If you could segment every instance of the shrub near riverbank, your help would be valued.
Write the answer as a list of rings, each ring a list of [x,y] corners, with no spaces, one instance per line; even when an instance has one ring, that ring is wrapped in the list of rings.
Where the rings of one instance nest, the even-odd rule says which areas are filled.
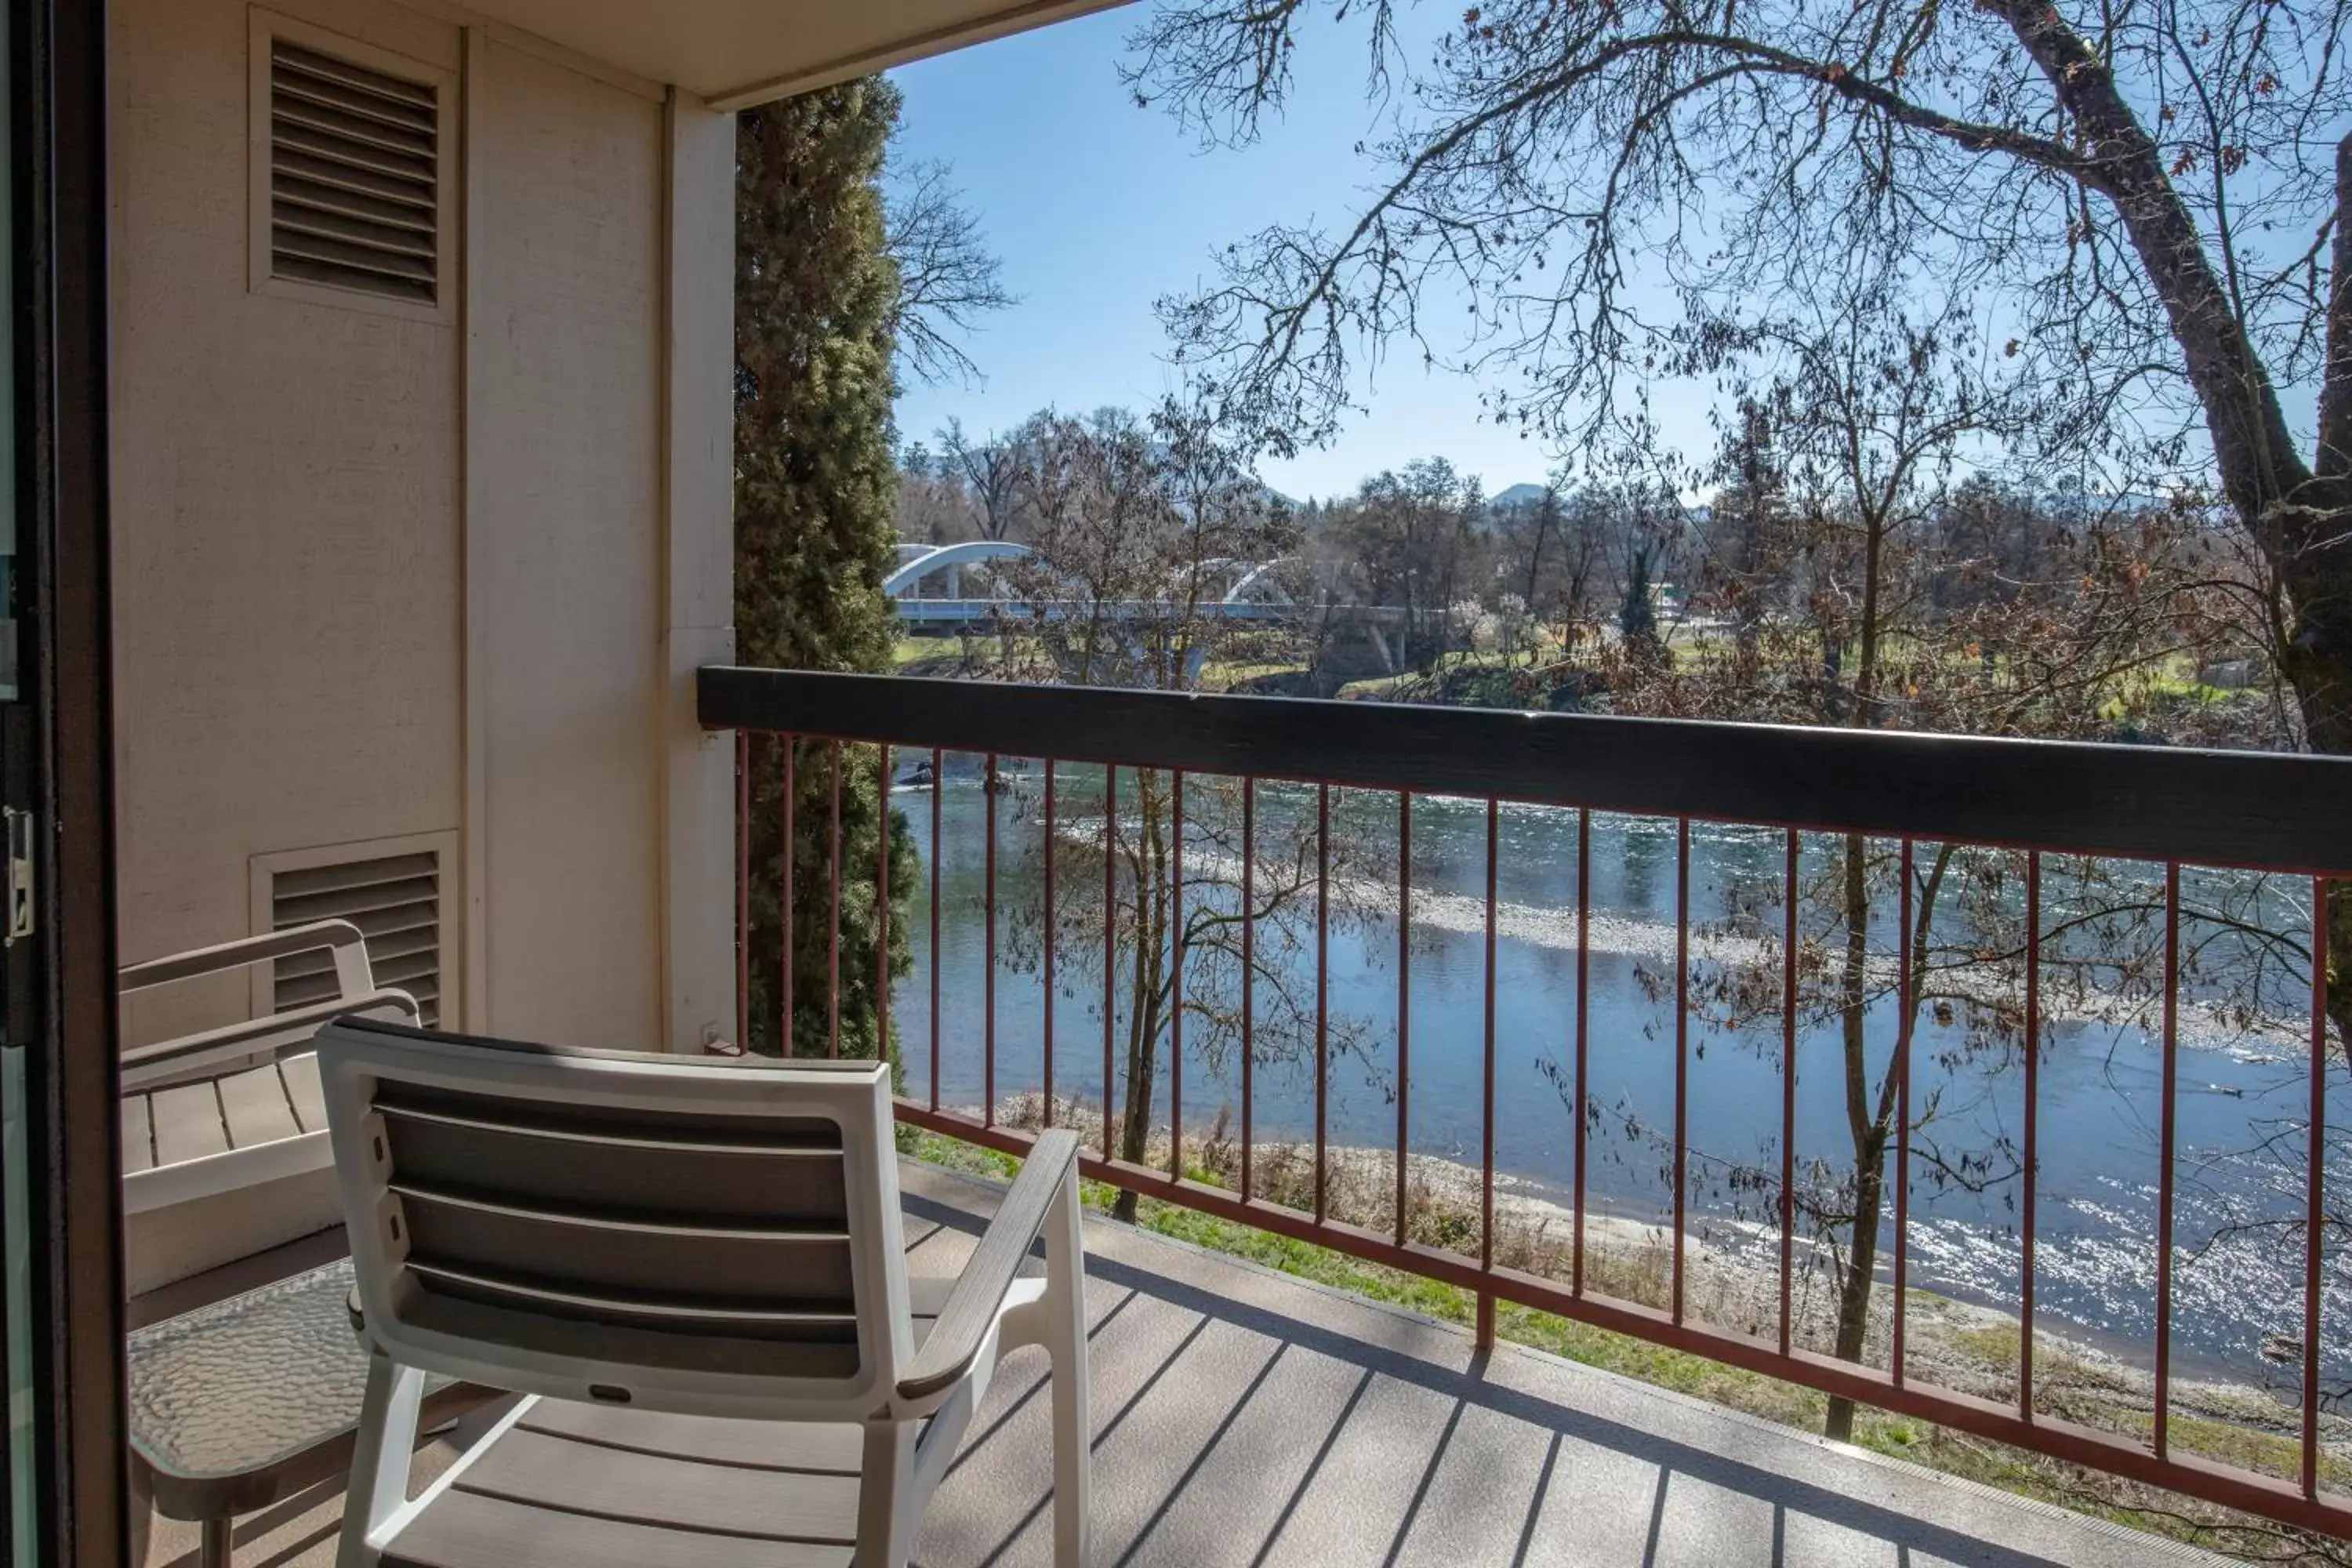
[[[2352,1544],[2315,1538],[2231,1510],[1890,1413],[1864,1410],[1854,1427],[1858,1446],[2258,1563],[2352,1568]],[[1818,1432],[1828,1403],[1817,1391],[1507,1301],[1495,1311],[1498,1337],[1793,1426]],[[1139,1206],[1138,1227],[1467,1329],[1475,1320],[1475,1293],[1147,1196]],[[2014,1402],[2021,1334],[2015,1316],[1914,1289],[1907,1299],[1906,1363],[1913,1380],[1995,1401]],[[2169,1438],[2178,1450],[2285,1478],[2298,1475],[2297,1412],[2249,1384],[2174,1379]],[[2036,1325],[2033,1386],[2036,1414],[2145,1439],[2152,1426],[2153,1380],[2146,1371]],[[1685,1315],[1717,1327],[1768,1338],[1778,1335],[1778,1274],[1692,1235],[1685,1246]],[[1673,1240],[1664,1226],[1587,1213],[1585,1273],[1587,1290],[1663,1310],[1670,1304]],[[1480,1172],[1452,1161],[1415,1155],[1406,1164],[1406,1235],[1414,1243],[1476,1257],[1481,1227]],[[1559,1205],[1497,1187],[1494,1257],[1497,1267],[1566,1282],[1572,1266],[1573,1215]],[[1325,1159],[1325,1209],[1332,1218],[1384,1234],[1395,1230],[1395,1162],[1389,1151],[1330,1146]],[[1312,1145],[1253,1143],[1252,1197],[1305,1212],[1315,1208]],[[1186,1139],[1189,1179],[1237,1190],[1240,1151],[1223,1111],[1207,1131]],[[1019,1170],[1018,1159],[938,1134],[917,1133],[911,1152],[925,1162],[1005,1181]],[[1807,1286],[1802,1250],[1791,1298],[1797,1344],[1825,1352],[1833,1331],[1835,1305],[1822,1276]],[[2352,1490],[2352,1422],[2323,1418],[2322,1487]],[[1028,1094],[1000,1107],[1000,1124],[1030,1131],[1045,1122],[1041,1100]],[[1891,1311],[1881,1291],[1865,1355],[1883,1367],[1891,1343]],[[1099,1122],[1099,1106],[1056,1098],[1054,1122],[1086,1129]],[[1170,1152],[1164,1129],[1154,1136],[1149,1159],[1165,1168]],[[1087,1183],[1089,1206],[1108,1210],[1112,1189]]]

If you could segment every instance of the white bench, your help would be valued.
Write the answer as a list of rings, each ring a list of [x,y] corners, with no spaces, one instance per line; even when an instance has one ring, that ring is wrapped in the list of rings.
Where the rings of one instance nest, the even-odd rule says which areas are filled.
[[[293,1208],[332,1224],[330,1148],[312,1039],[322,1026],[337,1016],[354,1015],[415,1022],[418,1005],[407,993],[374,984],[362,932],[348,921],[331,920],[131,965],[120,973],[120,988],[127,994],[323,951],[332,957],[335,994],[298,1007],[123,1051],[121,1107],[124,1209],[132,1233],[133,1292],[320,1227]],[[142,1219],[305,1174],[316,1175],[317,1201],[305,1205],[263,1205],[279,1212],[239,1216],[188,1209],[189,1226]],[[142,1239],[169,1237],[169,1258],[146,1259]]]

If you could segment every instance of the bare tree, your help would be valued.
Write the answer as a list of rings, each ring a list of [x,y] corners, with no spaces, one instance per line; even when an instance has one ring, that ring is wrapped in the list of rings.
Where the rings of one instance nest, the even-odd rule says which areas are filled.
[[[1452,616],[1462,588],[1474,525],[1481,511],[1479,479],[1461,474],[1444,458],[1425,458],[1366,479],[1352,500],[1332,504],[1327,527],[1343,547],[1356,591],[1364,604],[1402,612],[1400,665],[1409,667],[1413,657],[1428,658],[1454,646],[1462,630]]]
[[[978,366],[961,343],[984,316],[1019,302],[1003,282],[1000,259],[989,247],[977,216],[963,205],[949,163],[922,160],[893,177],[887,205],[885,250],[898,268],[897,348],[903,363],[922,381],[937,384],[953,379],[969,384],[979,377]]]
[[[1397,26],[1405,0],[1181,0],[1156,10],[1134,33],[1130,82],[1207,138],[1245,142],[1286,99],[1297,50],[1324,47],[1328,11],[1360,22],[1385,131],[1368,143],[1388,172],[1354,219],[1336,228],[1271,227],[1232,248],[1223,282],[1167,309],[1187,355],[1216,365],[1223,395],[1267,423],[1311,436],[1328,430],[1360,360],[1397,338],[1457,364],[1524,372],[1495,405],[1502,417],[1561,433],[1606,418],[1618,375],[1652,369],[1671,330],[1628,279],[1661,277],[1721,299],[1780,297],[1793,260],[1827,255],[1912,265],[1981,283],[2016,327],[2005,343],[2054,399],[2043,436],[2054,444],[2129,435],[2180,456],[2185,430],[2201,426],[2229,504],[2276,576],[2275,643],[2313,747],[2352,753],[2352,228],[2338,215],[2352,181],[2352,91],[2343,68],[2348,0],[2290,6],[2223,0],[1988,0],[1962,8],[1864,0],[1644,0],[1596,7],[1519,0],[1470,6],[1421,63],[1407,57]],[[1466,338],[1440,342],[1431,310],[1459,290],[1473,305]],[[2284,413],[2282,387],[2315,393],[2310,436]]]
[[[1341,835],[1318,847],[1313,822],[1270,811],[1245,817],[1237,781],[1123,769],[1115,806],[1088,824],[1056,824],[1045,853],[1074,853],[1081,865],[1116,868],[1108,887],[1093,876],[1066,876],[1055,914],[1059,947],[1070,967],[1108,966],[1119,1000],[1124,1082],[1114,1153],[1139,1164],[1150,1153],[1156,1097],[1180,1037],[1187,1058],[1215,1060],[1241,1039],[1244,974],[1258,987],[1254,1036],[1261,1065],[1297,1065],[1315,1035],[1310,991],[1301,991],[1299,961],[1319,917],[1344,930],[1361,921],[1356,852]],[[1021,483],[1036,555],[1015,569],[1033,616],[1006,620],[1008,642],[1033,648],[1032,679],[1191,690],[1238,629],[1213,610],[1221,563],[1284,555],[1296,544],[1288,511],[1257,479],[1248,454],[1199,406],[1171,400],[1145,419],[1114,408],[1080,418],[1045,412],[1025,425]],[[1326,1043],[1349,1051],[1357,1032],[1338,1020]],[[1035,963],[1040,931],[1025,932],[1013,961]],[[1318,888],[1337,888],[1328,909],[1318,909]],[[1135,1198],[1125,1194],[1118,1212],[1132,1219]]]
[[[1604,500],[1595,492],[1576,489],[1566,466],[1549,477],[1532,500],[1491,508],[1489,522],[1497,556],[1497,579],[1510,581],[1530,616],[1567,631],[1586,618],[1590,595],[1597,585],[1605,544],[1607,509]]]
[[[2031,379],[1973,339],[1967,302],[1907,280],[1885,278],[1861,288],[1825,279],[1778,315],[1701,319],[1681,338],[1683,368],[1716,374],[1737,390],[1738,409],[1708,567],[1694,575],[1698,603],[1733,624],[1730,641],[1675,663],[1628,661],[1619,681],[1638,710],[1879,728],[1895,723],[1996,733],[2081,734],[2099,724],[2119,676],[2179,653],[2204,569],[2179,551],[2182,517],[2167,512],[2110,520],[2042,553],[2050,576],[1948,614],[1932,590],[1963,564],[1942,552],[1957,536],[1939,523],[1964,456],[1994,456],[2033,428],[2043,409]],[[2003,892],[2014,884],[2009,856],[1948,844],[1923,847],[1916,861],[1860,834],[1843,835],[1794,897],[1801,901],[1801,1010],[1837,1033],[1845,1140],[1841,1158],[1807,1170],[1795,1205],[1830,1256],[1836,1301],[1833,1354],[1856,1361],[1865,1352],[1890,1186],[1889,1152],[1904,1136],[1929,1181],[1983,1190],[2016,1173],[2013,1149],[1945,1144],[1942,1096],[1908,1097],[1900,1057],[1866,1025],[1891,997],[1900,1012],[1895,1037],[1908,1038],[1931,1004],[1979,1010],[1950,1067],[1998,1070],[2024,1043],[2002,984],[1949,984],[1980,950],[2022,951]],[[1748,964],[1722,963],[1692,987],[1701,1017],[1735,1029],[1781,1007],[1779,952]],[[1872,919],[1906,878],[1915,981],[1907,989]],[[1832,1398],[1825,1421],[1831,1436],[1851,1436],[1853,1402]],[[1777,1171],[1747,1171],[1748,1189],[1778,1188]],[[2005,664],[1977,657],[1990,640],[2011,650]]]
[[[907,542],[947,544],[978,537],[979,528],[961,468],[944,455],[935,455],[919,441],[904,451],[899,461],[896,523],[898,537]]]
[[[2316,751],[2352,754],[2352,89],[2343,66],[2352,0],[2288,5],[2225,0],[1986,0],[1964,8],[1865,0],[1644,0],[1594,7],[1517,0],[1470,6],[1420,63],[1400,42],[1401,0],[1177,0],[1134,33],[1130,82],[1209,140],[1247,141],[1285,99],[1308,21],[1328,11],[1360,23],[1385,130],[1367,142],[1387,173],[1353,220],[1335,228],[1273,226],[1229,248],[1219,284],[1164,306],[1184,358],[1213,368],[1234,408],[1300,439],[1329,432],[1360,363],[1398,340],[1453,364],[1521,373],[1492,400],[1497,416],[1560,436],[1593,430],[1610,417],[1620,376],[1655,369],[1675,329],[1628,280],[1658,278],[1719,300],[1784,298],[1792,263],[1830,255],[1874,269],[1895,262],[1974,285],[2012,327],[2002,342],[2050,398],[2037,438],[2053,450],[2119,441],[2179,464],[2209,450],[2222,497],[2267,573],[2267,647],[2294,695],[2304,741]],[[2352,882],[2333,889],[2331,964],[2352,970]],[[1441,342],[1433,312],[1460,294],[1472,305],[1467,334]],[[2337,1029],[2352,1036],[2352,986],[2330,1000]],[[2283,390],[2308,397],[2309,419],[2290,419]]]
[[[1002,542],[1012,536],[1021,517],[1026,458],[1019,434],[976,440],[967,436],[960,420],[952,418],[938,435],[941,464],[956,471],[971,503],[981,538]]]

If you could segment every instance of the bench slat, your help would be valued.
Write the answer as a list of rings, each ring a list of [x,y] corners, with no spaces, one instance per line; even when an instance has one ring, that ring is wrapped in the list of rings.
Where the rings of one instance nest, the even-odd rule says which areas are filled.
[[[157,1165],[169,1165],[227,1152],[230,1147],[222,1116],[219,1096],[213,1082],[207,1080],[155,1090],[150,1098]]]
[[[241,1149],[298,1136],[302,1131],[289,1104],[286,1088],[274,1064],[221,1077],[216,1082],[232,1148]]]

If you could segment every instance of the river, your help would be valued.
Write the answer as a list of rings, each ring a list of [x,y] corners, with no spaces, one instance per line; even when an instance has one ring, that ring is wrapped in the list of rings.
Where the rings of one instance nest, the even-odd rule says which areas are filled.
[[[2309,1067],[2289,1031],[2233,1021],[2210,957],[2181,1011],[2173,1333],[2182,1369],[2277,1383],[2261,1348],[2274,1334],[2301,1341],[2300,1233],[2281,1238],[2305,1205],[2300,1153]],[[2040,1066],[2038,1321],[2137,1361],[2152,1348],[2162,1051],[2148,1024],[2091,1005],[2061,1010]],[[951,1107],[980,1105],[988,1022],[985,890],[988,805],[998,815],[996,1085],[999,1100],[1039,1087],[1045,997],[1036,958],[1044,820],[1035,764],[993,798],[952,758],[939,798],[940,943],[933,952],[929,921],[931,795],[897,793],[927,866],[910,909],[915,966],[892,996],[910,1094],[930,1093],[932,970],[939,970],[940,1097]],[[1672,821],[1596,816],[1591,821],[1588,1197],[1594,1210],[1651,1222],[1671,1217],[1669,1163],[1656,1139],[1673,1125],[1676,827]],[[1577,828],[1573,812],[1505,805],[1496,818],[1496,1162],[1517,1190],[1567,1201],[1575,1119],[1561,1089],[1575,1030]],[[1913,1104],[1937,1107],[1914,1158],[1910,1268],[1915,1286],[2012,1310],[2020,1301],[2019,1181],[2011,1173],[2024,1107],[2020,1055],[1927,1009],[1914,1043]],[[1413,809],[1410,1001],[1410,1135],[1413,1152],[1478,1163],[1485,1055],[1486,809],[1483,802],[1423,797]],[[1352,794],[1334,813],[1345,911],[1328,942],[1328,996],[1335,1042],[1328,1114],[1333,1142],[1392,1148],[1398,995],[1395,797]],[[1688,1025],[1689,1199],[1713,1246],[1777,1257],[1777,1194],[1738,1176],[1780,1169],[1781,1040],[1777,1010],[1726,1023],[1720,1005]],[[1261,922],[1255,1125],[1261,1140],[1312,1137],[1312,1055],[1279,1018],[1291,1000],[1313,1016],[1312,900],[1300,899],[1287,922]],[[1057,1094],[1100,1100],[1102,1057],[1100,936],[1086,946],[1065,926],[1055,1012]],[[1693,921],[1714,931],[1753,886],[1777,886],[1785,843],[1778,833],[1694,824],[1689,884]],[[1834,1163],[1846,1143],[1841,1036],[1826,1018],[1800,1029],[1795,1153]],[[1099,771],[1066,766],[1058,778],[1061,896],[1099,921]],[[1203,1021],[1191,1021],[1182,1071],[1188,1138],[1240,1100],[1238,1054]],[[1260,785],[1256,852],[1262,863],[1311,849],[1312,790]],[[1196,784],[1187,878],[1230,884],[1238,860],[1221,798]],[[2331,1257],[2323,1297],[2330,1371],[2352,1371],[2345,1343],[2352,1277]],[[1765,950],[1751,937],[1717,932],[1694,946],[1716,973]],[[1885,1062],[1896,1034],[1897,1000],[1885,994],[1869,1015],[1873,1062]],[[1937,1179],[1927,1151],[1985,1162],[1969,1184]],[[2329,1124],[2352,1127],[2352,1092],[2333,1076]],[[1891,892],[1874,916],[1880,947],[1894,942]],[[2259,1151],[2284,1133],[2298,1158],[2276,1161]],[[1805,839],[1807,875],[1826,846]],[[1165,1065],[1155,1101],[1166,1118]]]

